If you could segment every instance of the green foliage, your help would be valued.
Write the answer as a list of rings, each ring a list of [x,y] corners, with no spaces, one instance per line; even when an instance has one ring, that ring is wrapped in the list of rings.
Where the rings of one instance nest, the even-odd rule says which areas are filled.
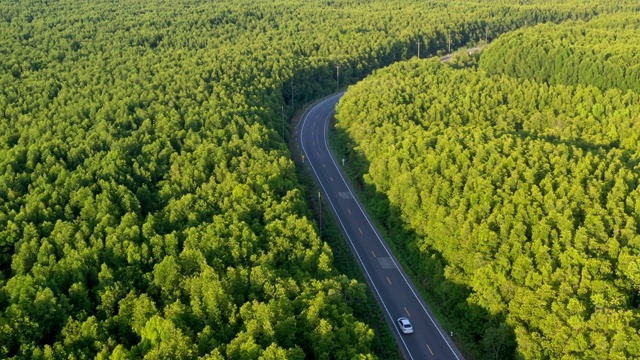
[[[631,90],[640,93],[640,62],[637,55],[640,50],[638,30],[640,26],[640,16],[635,12],[600,16],[590,21],[570,21],[559,24],[543,24],[505,34],[492,43],[482,56],[481,67],[491,74],[502,74],[544,82],[551,84],[581,85],[593,85],[602,89],[617,88],[623,90]]]
[[[338,105],[336,126],[354,143],[353,155],[365,158],[362,179],[387,197],[390,206],[383,221],[395,228],[407,227],[415,236],[407,238],[392,235],[392,239],[420,278],[432,275],[434,259],[440,258],[444,280],[434,276],[428,289],[434,298],[447,299],[449,304],[441,307],[468,339],[476,339],[475,350],[479,357],[500,358],[519,356],[526,358],[634,358],[640,356],[637,266],[635,259],[640,253],[637,226],[640,210],[637,203],[640,180],[636,167],[640,159],[639,132],[636,122],[640,109],[640,95],[614,88],[604,91],[592,86],[553,85],[489,73],[471,68],[457,69],[434,60],[397,63],[352,86]],[[459,293],[452,284],[465,284],[470,291]]]
[[[524,6],[518,1],[491,3],[467,1],[331,1],[241,1],[161,0],[48,2],[44,1],[0,2],[0,358],[231,358],[290,357],[369,358],[372,333],[362,320],[353,317],[353,306],[344,295],[358,289],[333,269],[333,253],[316,234],[282,132],[282,118],[293,113],[295,106],[336,89],[335,65],[340,63],[340,84],[352,83],[379,67],[414,56],[417,40],[433,55],[450,42],[453,48],[485,39],[489,27],[493,36],[529,23],[591,17],[595,14],[617,10],[622,4],[607,6],[593,0],[578,5],[546,0]],[[609,133],[623,142],[624,130],[610,128]],[[610,110],[593,107],[597,114]]]

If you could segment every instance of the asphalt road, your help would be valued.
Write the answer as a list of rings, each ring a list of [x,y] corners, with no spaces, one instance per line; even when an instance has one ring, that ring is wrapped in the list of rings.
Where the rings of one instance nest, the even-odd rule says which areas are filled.
[[[482,50],[487,46],[485,45],[481,45],[483,46],[479,46],[466,49],[466,50],[469,55],[471,55],[478,52]],[[453,58],[454,54],[448,54],[440,58],[440,61],[444,62],[448,62]]]
[[[441,327],[392,253],[361,204],[342,170],[342,159],[336,160],[329,148],[327,141],[329,125],[337,103],[343,93],[339,93],[314,104],[304,114],[296,130],[297,142],[302,154],[304,163],[310,167],[317,182],[349,242],[370,287],[377,298],[398,345],[406,359],[464,359],[448,335]],[[405,335],[400,332],[396,319],[403,316],[409,318],[414,328],[414,333]]]

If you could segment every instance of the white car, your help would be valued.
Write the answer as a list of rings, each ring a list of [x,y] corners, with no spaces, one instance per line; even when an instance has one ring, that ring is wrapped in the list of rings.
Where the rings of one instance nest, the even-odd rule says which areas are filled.
[[[401,317],[397,319],[398,323],[401,331],[405,334],[409,334],[413,333],[413,328],[408,318],[404,317]]]

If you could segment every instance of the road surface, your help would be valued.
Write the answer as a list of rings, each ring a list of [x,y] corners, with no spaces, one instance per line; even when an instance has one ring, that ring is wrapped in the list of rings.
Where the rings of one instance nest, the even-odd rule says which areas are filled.
[[[300,148],[304,163],[309,166],[326,200],[339,223],[349,243],[370,287],[382,309],[388,323],[405,358],[418,360],[441,359],[464,359],[449,337],[436,320],[401,267],[361,204],[342,170],[342,160],[336,160],[330,150],[327,141],[329,125],[337,103],[343,92],[317,102],[305,111],[296,130],[297,144]],[[396,321],[400,316],[409,318],[414,328],[414,333],[405,335],[401,333]]]
[[[469,55],[482,51],[487,45],[483,45],[481,46],[480,46],[469,48],[466,50]],[[440,61],[444,62],[448,62],[453,58],[454,54],[448,54],[440,58]]]

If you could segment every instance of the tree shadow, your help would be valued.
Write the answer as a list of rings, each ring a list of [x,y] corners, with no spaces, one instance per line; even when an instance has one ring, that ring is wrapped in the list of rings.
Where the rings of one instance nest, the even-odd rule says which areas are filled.
[[[345,158],[349,165],[345,168],[362,202],[398,259],[447,332],[453,334],[452,338],[466,359],[511,359],[523,357],[517,353],[514,329],[506,323],[505,314],[492,315],[488,310],[468,301],[473,291],[467,286],[447,279],[445,272],[448,262],[437,249],[422,250],[417,246],[421,237],[402,220],[400,208],[392,204],[384,193],[379,192],[373,185],[363,181],[363,176],[368,170],[370,163],[361,152],[354,150],[355,144],[344,131],[331,126],[330,135],[331,147],[338,158]]]
[[[522,141],[540,140],[554,144],[564,144],[571,148],[579,148],[585,152],[589,152],[595,155],[600,155],[609,151],[615,148],[620,148],[620,140],[614,140],[608,143],[604,143],[600,144],[587,141],[583,139],[579,138],[564,139],[556,135],[540,134],[539,133],[525,130],[517,126],[515,131],[511,131],[509,130],[496,132],[497,137],[504,135],[515,137],[519,137]]]

